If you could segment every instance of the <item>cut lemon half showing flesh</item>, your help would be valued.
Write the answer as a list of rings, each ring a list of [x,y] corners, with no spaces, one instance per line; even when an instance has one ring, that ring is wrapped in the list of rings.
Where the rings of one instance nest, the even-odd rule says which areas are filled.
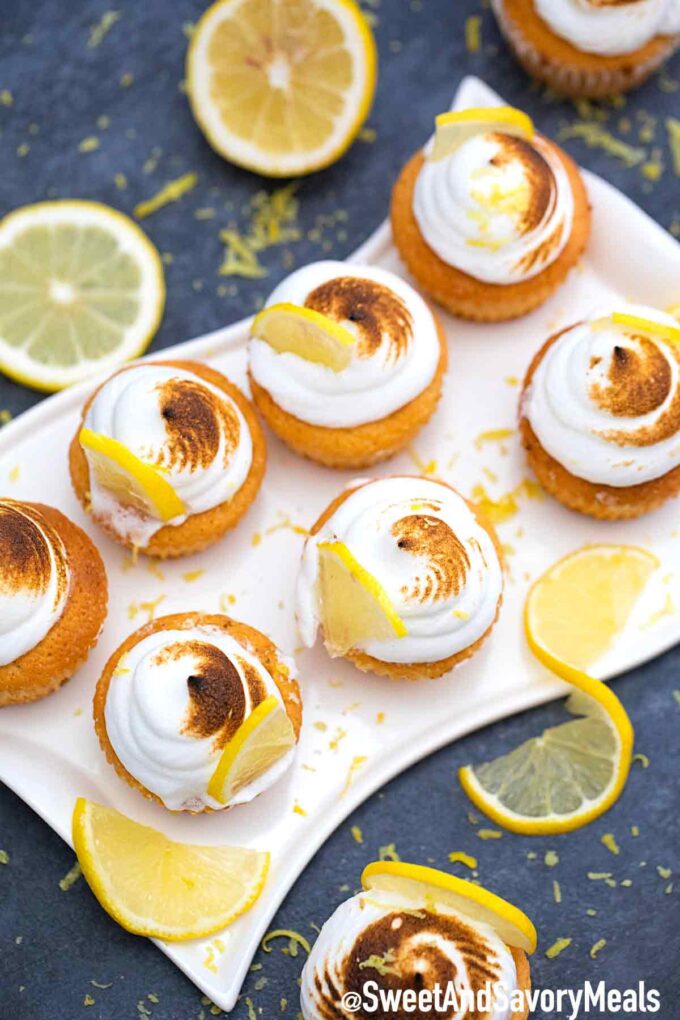
[[[76,803],[72,823],[73,842],[84,876],[101,905],[124,928],[136,934],[172,941],[181,941],[208,936],[226,927],[253,905],[264,887],[269,865],[269,853],[239,847],[194,845],[174,842],[155,829],[137,823],[113,809],[79,797]]]
[[[255,318],[251,327],[250,335],[263,341],[280,353],[292,353],[308,361],[321,364],[337,372],[347,367],[351,359],[355,344],[355,338],[349,330],[323,314],[308,308],[288,303],[277,303],[263,309]]]
[[[384,589],[377,579],[361,565],[343,542],[322,542],[318,544],[319,562],[319,594],[325,641],[332,654],[342,655],[364,640],[387,640],[404,637],[408,631]]]
[[[207,788],[209,795],[226,806],[238,791],[262,775],[294,747],[296,743],[295,732],[285,709],[275,696],[271,695],[264,699],[245,720],[225,747]]]
[[[10,213],[0,223],[0,370],[17,381],[44,391],[56,391],[98,372],[111,370],[142,354],[159,326],[166,299],[162,263],[156,248],[136,224],[118,211],[96,202],[65,200],[25,206]]]
[[[646,336],[655,336],[673,343],[680,343],[680,327],[675,327],[665,323],[661,323],[638,316],[625,313],[614,312],[611,316],[611,321],[615,324],[641,333]]]
[[[530,117],[520,110],[507,106],[487,108],[473,108],[461,111],[446,112],[436,117],[435,124],[435,139],[433,148],[429,158],[434,162],[450,155],[471,138],[480,133],[502,133],[530,141],[534,134],[534,126]]]
[[[347,150],[369,112],[375,91],[377,56],[372,32],[357,2],[349,0],[218,0],[202,17],[193,34],[187,58],[188,93],[194,116],[213,148],[227,160],[271,177],[304,175],[333,163]]]
[[[467,916],[472,920],[489,924],[507,945],[519,948],[530,954],[534,952],[537,942],[536,930],[530,919],[518,908],[481,886],[433,868],[404,862],[377,861],[367,865],[362,874],[361,879],[364,889],[380,891],[410,902],[424,903],[427,908],[435,909],[439,903]]]
[[[124,506],[128,506],[162,521],[168,521],[185,513],[184,504],[171,485],[158,469],[140,459],[123,444],[112,438],[83,427],[79,434],[79,441],[86,454],[89,468],[97,482]]]

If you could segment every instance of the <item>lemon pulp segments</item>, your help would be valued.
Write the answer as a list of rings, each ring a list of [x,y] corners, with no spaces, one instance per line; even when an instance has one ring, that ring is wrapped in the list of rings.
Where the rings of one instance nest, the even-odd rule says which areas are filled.
[[[224,748],[221,757],[208,785],[207,792],[222,804],[228,804],[237,792],[264,773],[295,746],[296,740],[293,728],[285,709],[274,695],[270,695],[261,702],[244,721]]]
[[[530,141],[534,134],[534,126],[530,117],[521,111],[509,106],[486,108],[473,108],[461,111],[451,111],[437,116],[435,122],[435,141],[428,159],[435,161],[445,158],[454,152],[469,139],[480,133],[496,132],[514,136]]]
[[[166,298],[160,255],[138,226],[116,210],[95,202],[65,200],[40,203],[15,210],[0,222],[0,369],[19,382],[47,391],[60,389],[99,371],[112,369],[143,352],[158,327]]]
[[[348,148],[368,113],[374,95],[376,78],[376,48],[372,33],[358,4],[352,0],[261,0],[218,0],[202,17],[193,33],[187,60],[188,93],[195,118],[213,147],[226,159],[268,176],[293,176],[312,172],[333,163]]]
[[[355,646],[358,642],[366,640],[386,640],[406,636],[407,630],[384,589],[376,578],[359,563],[345,544],[341,542],[322,542],[318,544],[319,564],[319,594],[322,623],[326,642],[333,653],[341,655]]]
[[[537,939],[535,927],[528,917],[518,908],[482,887],[437,869],[405,862],[377,861],[366,866],[361,877],[363,887],[368,890],[377,890],[403,897],[411,901],[424,902],[426,906],[436,909],[437,904],[442,904],[468,916],[475,921],[489,924],[506,944],[520,948],[530,954],[535,950]]]
[[[351,359],[356,340],[349,330],[323,314],[308,308],[287,303],[277,303],[262,310],[255,318],[251,326],[250,335],[264,341],[280,353],[292,353],[306,360],[324,365],[336,372],[346,368]]]
[[[102,906],[123,927],[136,934],[176,941],[205,937],[225,927],[250,908],[259,896],[265,883],[269,864],[269,854],[245,848],[221,846],[202,846],[173,842],[153,828],[141,825],[112,809],[79,797],[74,808],[72,824],[73,843],[85,878]]]
[[[144,514],[149,514],[162,521],[168,521],[184,514],[185,508],[182,501],[171,485],[155,467],[142,461],[123,444],[113,438],[94,432],[85,426],[79,433],[80,444],[87,453],[88,464],[97,482],[123,505],[132,507]]]

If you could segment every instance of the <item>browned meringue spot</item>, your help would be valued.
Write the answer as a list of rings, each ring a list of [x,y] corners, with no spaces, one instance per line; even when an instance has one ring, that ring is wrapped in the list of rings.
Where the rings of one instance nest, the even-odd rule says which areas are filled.
[[[458,596],[464,587],[470,564],[469,555],[464,545],[447,523],[436,517],[418,513],[401,518],[393,524],[391,531],[400,549],[427,560],[427,568],[424,577],[417,577],[413,587],[403,586],[402,592],[405,596],[422,603],[428,600],[443,600]]]
[[[499,148],[490,161],[493,166],[500,168],[513,163],[519,163],[528,186],[526,191],[527,199],[522,208],[517,222],[517,226],[522,235],[528,234],[539,226],[552,211],[556,198],[556,185],[551,167],[537,148],[526,140],[501,133],[492,136]]]
[[[627,6],[636,3],[643,2],[643,0],[588,0],[591,6],[598,8],[606,7]]]
[[[648,337],[627,334],[628,343],[614,346],[607,370],[608,384],[592,383],[588,393],[598,407],[615,417],[640,418],[657,410],[667,402],[672,390],[673,377],[671,364],[662,349]],[[620,431],[615,429],[598,433],[604,438],[621,445],[649,446],[674,436],[680,429],[680,389],[664,411],[653,424],[642,427],[636,431]]]
[[[354,277],[338,277],[325,282],[310,292],[305,302],[306,306],[340,323],[349,322],[354,325],[358,338],[357,352],[359,357],[371,357],[383,343],[388,344],[388,357],[395,362],[407,351],[413,336],[413,326],[411,314],[402,299],[394,292],[376,281]]]
[[[38,510],[32,507],[9,500],[2,500],[0,504],[0,592],[6,595],[24,593],[35,596],[43,595],[50,585],[52,570],[56,571],[56,585],[54,607],[58,606],[68,586],[68,567],[65,549],[59,535]]]
[[[213,462],[219,450],[220,436],[224,435],[226,465],[239,445],[240,425],[236,412],[229,401],[220,397],[201,383],[192,379],[174,378],[159,385],[161,414],[164,421],[167,439],[157,459],[159,466],[176,470],[206,468]]]

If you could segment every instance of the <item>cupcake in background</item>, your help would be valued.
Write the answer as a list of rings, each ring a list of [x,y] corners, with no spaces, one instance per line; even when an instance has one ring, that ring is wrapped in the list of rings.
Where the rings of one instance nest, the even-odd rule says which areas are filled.
[[[680,41],[680,4],[675,0],[491,0],[500,27],[517,59],[529,74],[560,94],[573,98],[602,98],[629,91],[639,86],[672,55]]]
[[[122,370],[105,381],[85,403],[80,426],[70,446],[70,469],[73,488],[84,507],[105,531],[120,543],[154,557],[176,557],[198,552],[215,542],[238,523],[256,497],[265,471],[266,451],[262,430],[250,403],[239,389],[220,373],[206,365],[189,361],[169,361],[135,365]]]
[[[525,315],[548,299],[567,277],[585,249],[590,230],[590,209],[585,186],[576,165],[558,146],[536,132],[529,116],[509,106],[451,112],[437,116],[435,137],[407,163],[392,190],[391,219],[395,243],[406,266],[424,290],[453,315],[479,321],[502,321]]]
[[[386,270],[325,260],[299,268],[275,288],[265,308],[254,320],[249,348],[249,371],[254,403],[270,427],[293,451],[332,468],[361,468],[393,456],[414,438],[436,409],[447,364],[447,348],[443,331],[424,300],[409,284]]]
[[[672,316],[649,307],[621,303],[596,311],[591,317],[566,328],[546,341],[534,358],[525,377],[520,407],[520,433],[531,466],[544,488],[567,507],[598,518],[611,520],[635,518],[656,508],[680,491],[680,327]]]

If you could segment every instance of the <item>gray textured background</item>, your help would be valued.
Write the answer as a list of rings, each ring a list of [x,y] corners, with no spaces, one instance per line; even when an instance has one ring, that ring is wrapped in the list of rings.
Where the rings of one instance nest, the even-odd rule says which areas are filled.
[[[612,181],[667,228],[680,232],[680,193],[664,120],[680,109],[680,67],[677,61],[623,105],[580,106],[556,101],[528,83],[501,43],[487,5],[473,0],[372,0],[364,5],[374,18],[381,57],[377,100],[369,121],[376,141],[359,141],[338,165],[303,182],[298,189],[301,240],[262,253],[268,276],[256,281],[218,276],[224,249],[218,231],[229,225],[247,229],[250,199],[272,185],[226,164],[214,155],[195,126],[180,86],[187,40],[182,26],[197,20],[203,0],[127,0],[109,5],[122,15],[97,47],[87,46],[90,33],[109,6],[101,0],[46,0],[20,4],[0,0],[0,210],[49,197],[94,197],[128,212],[169,180],[194,170],[200,181],[191,194],[144,221],[144,227],[166,257],[168,308],[153,347],[159,348],[221,326],[255,309],[288,266],[331,254],[342,258],[358,245],[385,216],[391,182],[405,158],[423,141],[463,73],[477,73],[559,138],[580,161]],[[558,705],[540,709],[484,730],[427,759],[369,801],[325,844],[285,901],[272,926],[296,929],[309,938],[346,894],[339,887],[356,888],[362,866],[392,842],[402,858],[446,867],[452,849],[478,855],[480,880],[522,906],[536,923],[541,940],[531,968],[536,986],[577,988],[587,979],[623,989],[642,980],[662,991],[664,1020],[680,1018],[678,891],[665,869],[679,869],[678,745],[680,649],[615,682],[635,726],[637,750],[649,755],[649,768],[635,763],[625,793],[611,813],[581,832],[546,840],[505,835],[499,840],[480,840],[454,775],[459,764],[495,756],[562,717]],[[74,862],[71,850],[7,789],[0,789],[0,845],[10,856],[0,868],[0,1020],[135,1020],[205,1020],[217,1011],[149,942],[126,934],[103,914],[82,879],[64,893],[58,883]],[[288,956],[284,939],[268,955],[260,951],[233,1016],[296,1018],[302,955]],[[33,392],[0,379],[0,406],[16,414],[39,399]],[[584,141],[599,129],[631,146],[625,159]],[[474,54],[466,50],[464,24],[469,15],[482,16],[482,48]],[[573,939],[561,956],[549,961],[544,951],[559,936]],[[599,842],[603,832],[614,832],[622,851],[615,857]],[[587,879],[587,872],[611,872],[617,885]],[[94,135],[100,145],[82,154],[78,143]],[[543,861],[547,849],[558,851],[559,863],[551,869]],[[608,942],[594,960],[588,951],[602,937]],[[195,211],[214,208],[213,219],[199,220]],[[560,882],[562,903],[553,900],[553,879]],[[359,825],[364,843],[354,840],[349,826]],[[123,173],[128,187],[120,189],[113,178]],[[132,85],[120,86],[124,74],[133,75]]]

